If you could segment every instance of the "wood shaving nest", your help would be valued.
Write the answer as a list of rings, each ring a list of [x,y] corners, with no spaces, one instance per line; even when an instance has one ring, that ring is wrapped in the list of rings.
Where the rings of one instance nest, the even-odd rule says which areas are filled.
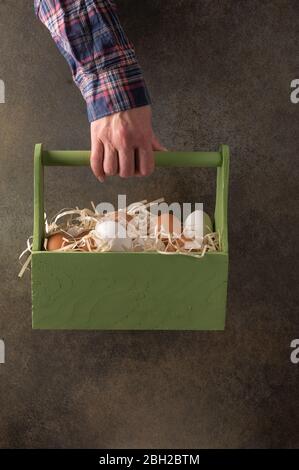
[[[109,252],[112,246],[110,241],[99,239],[94,230],[96,225],[100,221],[112,220],[116,221],[125,227],[132,241],[132,247],[128,252],[157,252],[164,255],[180,254],[197,258],[201,258],[208,252],[215,252],[220,251],[220,238],[218,232],[209,233],[204,236],[201,243],[195,243],[192,248],[192,240],[185,240],[181,237],[159,231],[156,222],[156,215],[150,211],[152,206],[165,200],[161,198],[150,203],[145,200],[132,204],[124,209],[103,214],[97,213],[94,203],[91,202],[92,209],[78,209],[62,209],[48,222],[45,213],[45,229],[44,250],[47,250],[48,237],[56,233],[61,232],[65,233],[62,246],[54,252]],[[23,265],[18,277],[21,277],[30,266],[33,237],[27,239],[27,247],[18,258],[22,261],[25,254],[29,255]],[[191,247],[185,248],[185,242]]]

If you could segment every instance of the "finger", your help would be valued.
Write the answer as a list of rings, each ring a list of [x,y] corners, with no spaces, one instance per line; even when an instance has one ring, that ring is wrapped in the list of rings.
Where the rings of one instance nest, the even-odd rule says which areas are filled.
[[[167,151],[167,148],[162,145],[159,141],[155,135],[153,135],[152,140],[152,149],[155,151]]]
[[[136,175],[139,176],[149,176],[154,170],[155,164],[154,159],[154,155],[153,151],[151,147],[147,147],[149,148],[139,148],[136,153]]]
[[[118,151],[119,169],[119,173],[120,177],[125,178],[129,177],[134,175],[135,171],[134,150],[132,149],[121,149],[119,150]]]
[[[107,175],[112,176],[117,174],[118,172],[118,157],[117,152],[115,148],[109,144],[105,144],[104,149],[104,160],[103,167],[105,175]]]
[[[91,169],[96,177],[100,182],[104,182],[105,178],[105,176],[103,168],[104,148],[102,143],[100,140],[94,139],[93,141],[92,139],[92,144],[90,160]]]
[[[137,149],[136,148],[134,152],[135,166],[135,176],[142,176],[140,170],[140,165],[139,150]]]

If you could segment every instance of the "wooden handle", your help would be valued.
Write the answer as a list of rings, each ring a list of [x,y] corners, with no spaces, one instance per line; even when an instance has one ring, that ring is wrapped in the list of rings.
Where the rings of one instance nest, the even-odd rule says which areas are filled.
[[[221,152],[169,152],[155,152],[155,160],[156,166],[163,167],[219,167],[222,163],[222,157]],[[43,166],[87,166],[90,162],[90,152],[86,151],[43,151],[42,162]]]

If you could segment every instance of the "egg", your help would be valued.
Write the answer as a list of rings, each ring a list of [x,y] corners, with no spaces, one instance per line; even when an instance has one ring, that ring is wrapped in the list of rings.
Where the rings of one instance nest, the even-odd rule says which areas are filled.
[[[105,220],[98,222],[95,227],[95,231],[99,237],[105,240],[110,239],[112,239],[118,237],[122,238],[126,238],[126,230],[124,226],[114,220]]]
[[[188,239],[201,239],[208,233],[213,231],[212,227],[212,223],[210,217],[204,212],[200,210],[196,210],[188,215],[184,223],[184,227],[183,232],[184,236]]]
[[[157,217],[156,226],[158,231],[161,232],[162,236],[165,235],[172,234],[170,235],[180,236],[182,232],[182,229],[180,220],[172,214],[170,213],[162,213]]]
[[[131,249],[132,245],[132,240],[128,237],[126,228],[121,224],[115,221],[111,220],[103,221],[97,223],[95,227],[95,239],[96,243],[98,238],[100,243],[101,240],[108,242],[111,246],[111,251],[126,251]]]
[[[64,239],[67,238],[66,234],[63,232],[58,232],[54,234],[49,236],[47,239],[47,243],[46,250],[48,251],[52,251],[60,249],[65,243]]]

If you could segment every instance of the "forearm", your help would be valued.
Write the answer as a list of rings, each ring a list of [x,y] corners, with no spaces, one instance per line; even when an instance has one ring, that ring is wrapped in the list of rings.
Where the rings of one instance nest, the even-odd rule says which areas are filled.
[[[58,47],[71,67],[73,77],[87,104],[89,120],[93,121],[114,113],[149,104],[150,100],[139,65],[136,59],[134,48],[127,38],[119,22],[114,2],[110,0],[35,0],[35,7],[36,13],[49,30]]]

